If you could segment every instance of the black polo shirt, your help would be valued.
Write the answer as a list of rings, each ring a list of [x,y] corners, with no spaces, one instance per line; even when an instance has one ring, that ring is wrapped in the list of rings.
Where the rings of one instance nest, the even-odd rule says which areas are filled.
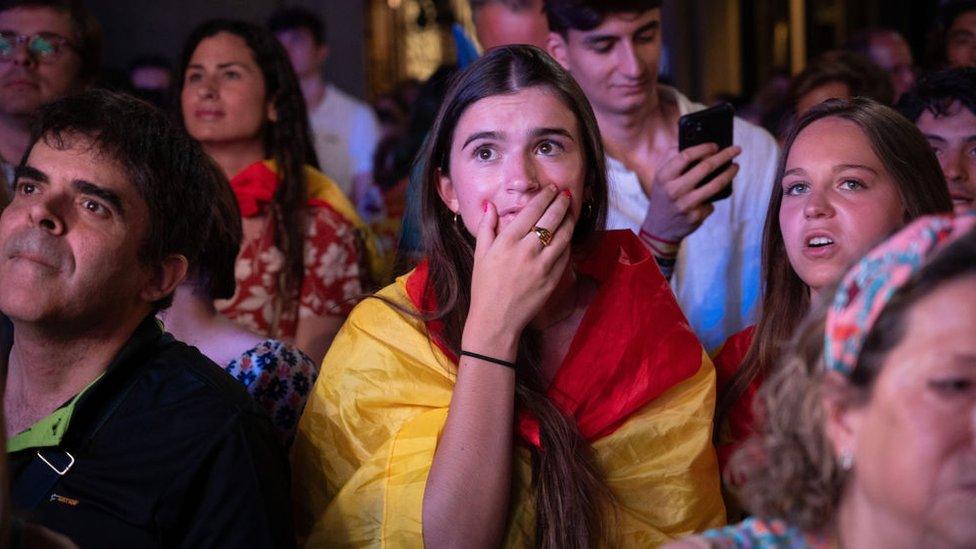
[[[24,513],[24,518],[64,534],[81,547],[286,547],[294,546],[290,509],[288,462],[270,423],[240,384],[199,352],[163,332],[151,316],[141,324],[102,377],[83,392],[74,405],[60,444],[76,461],[38,507]],[[27,448],[8,454],[12,487],[36,459],[36,448]]]

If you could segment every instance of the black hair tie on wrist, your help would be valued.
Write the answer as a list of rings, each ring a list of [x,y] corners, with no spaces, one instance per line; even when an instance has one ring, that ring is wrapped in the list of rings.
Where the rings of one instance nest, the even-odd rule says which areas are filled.
[[[462,350],[460,353],[461,356],[467,356],[484,361],[507,367],[514,370],[516,366],[514,362],[507,361],[476,353],[466,351]]]

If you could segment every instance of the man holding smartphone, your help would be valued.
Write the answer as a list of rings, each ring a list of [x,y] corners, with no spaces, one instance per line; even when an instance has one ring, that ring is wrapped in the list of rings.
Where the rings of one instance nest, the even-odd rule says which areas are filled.
[[[678,118],[706,107],[693,103],[676,90],[656,83],[661,53],[661,12],[659,0],[544,0],[551,30],[547,51],[575,77],[594,108],[608,156],[610,199],[608,229],[628,228],[639,234],[669,278],[678,301],[706,349],[712,352],[728,337],[754,322],[760,299],[760,263],[761,237],[778,155],[777,143],[767,132],[738,118],[734,120],[734,146],[719,150],[718,145],[706,143],[678,151]],[[729,198],[712,202],[712,198],[730,184],[735,188]],[[715,177],[709,178],[714,169],[738,159]]]

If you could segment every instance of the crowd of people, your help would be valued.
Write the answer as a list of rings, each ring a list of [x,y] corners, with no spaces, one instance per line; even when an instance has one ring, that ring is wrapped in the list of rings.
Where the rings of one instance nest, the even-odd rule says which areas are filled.
[[[679,146],[679,119],[707,108],[661,80],[662,10],[659,0],[470,0],[482,56],[463,66],[445,65],[425,82],[407,81],[370,107],[334,86],[321,71],[330,50],[321,16],[305,8],[281,7],[263,25],[235,19],[211,19],[190,30],[175,69],[160,55],[133,59],[127,92],[100,86],[101,28],[79,0],[2,0],[0,8],[0,366],[7,451],[0,460],[0,547],[599,547],[976,547],[976,70],[976,1],[952,0],[943,7],[931,68],[918,67],[904,38],[893,29],[867,29],[812,60],[801,74],[769,84],[732,122],[733,145]]]

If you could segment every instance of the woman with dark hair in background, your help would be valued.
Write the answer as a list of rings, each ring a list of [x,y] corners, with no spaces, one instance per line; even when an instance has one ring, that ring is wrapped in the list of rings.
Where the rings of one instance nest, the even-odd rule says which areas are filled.
[[[319,363],[351,306],[350,300],[361,293],[361,277],[368,272],[360,267],[362,244],[368,241],[368,234],[350,202],[333,182],[317,171],[304,102],[287,55],[274,36],[261,27],[241,21],[213,20],[196,27],[186,42],[181,63],[181,99],[183,123],[190,135],[197,139],[230,180],[239,203],[243,221],[244,240],[236,268],[237,290],[232,298],[217,305],[221,313],[261,335],[293,343]]]
[[[235,195],[220,170],[213,165],[212,187],[216,198],[213,224],[205,230],[203,249],[198,258],[192,258],[186,279],[175,291],[172,305],[158,315],[164,322],[166,330],[179,340],[195,347],[243,384],[248,391],[267,413],[284,445],[290,447],[298,420],[318,371],[318,365],[300,350],[281,341],[260,336],[219,314],[214,305],[215,300],[231,298],[235,292],[235,265],[242,239],[242,223]]]
[[[831,100],[812,108],[794,124],[785,142],[765,224],[762,265],[764,296],[759,323],[731,337],[715,357],[719,391],[716,434],[722,465],[737,443],[747,437],[753,427],[752,397],[765,377],[773,373],[783,349],[812,305],[821,299],[821,294],[841,277],[847,267],[890,233],[919,216],[952,211],[952,205],[938,162],[923,135],[909,122],[893,110],[868,99]]]
[[[743,468],[743,498],[754,517],[738,524],[677,543],[669,547],[860,548],[976,548],[976,366],[976,213],[953,218],[949,215],[921,218],[870,252],[845,275],[838,286],[799,331],[782,364],[759,393],[767,415],[758,434],[733,459],[733,468]]]
[[[458,76],[448,92],[417,164],[422,184],[421,220],[426,258],[415,270],[356,307],[334,343],[302,418],[293,453],[298,529],[309,545],[520,547],[648,546],[725,521],[715,458],[710,438],[714,395],[714,371],[648,250],[630,231],[603,232],[608,196],[604,155],[594,114],[576,82],[544,52],[528,45],[493,49]]]

